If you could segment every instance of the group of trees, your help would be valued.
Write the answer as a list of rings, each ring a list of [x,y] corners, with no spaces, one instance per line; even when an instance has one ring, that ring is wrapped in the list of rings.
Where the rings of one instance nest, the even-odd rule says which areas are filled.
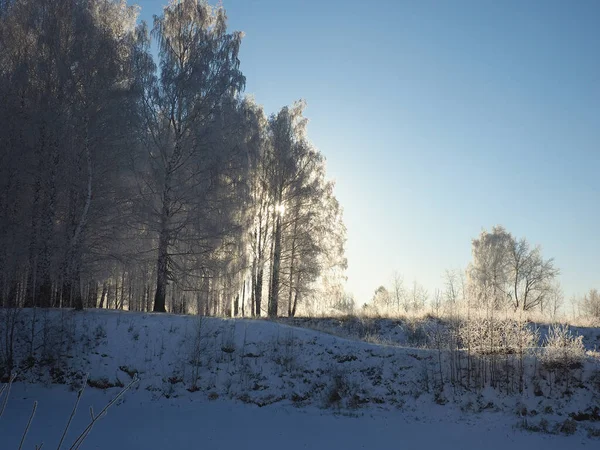
[[[467,310],[483,312],[489,316],[498,315],[498,312],[539,313],[554,320],[561,314],[566,313],[564,294],[558,280],[559,271],[552,259],[544,259],[540,246],[533,246],[524,238],[516,238],[501,226],[494,226],[490,231],[484,230],[472,242],[472,260],[465,270],[447,271],[444,277],[444,288],[433,292],[431,296],[425,288],[415,281],[409,287],[405,286],[401,275],[395,272],[388,286],[379,286],[368,303],[363,304],[362,312],[373,314],[403,315],[426,312],[437,314],[470,314]],[[600,294],[597,289],[590,289],[584,296],[572,298],[571,304],[574,317],[585,317],[594,320],[600,318]],[[336,309],[344,313],[353,312],[355,302],[338,302]]]
[[[501,226],[492,227],[491,232],[482,231],[479,237],[473,240],[472,245],[473,260],[467,270],[468,279],[474,301],[479,306],[491,306],[496,309],[509,305],[515,310],[531,311],[535,308],[546,309],[557,308],[556,293],[557,288],[555,280],[560,271],[555,267],[553,259],[543,259],[540,246],[532,248],[525,238],[518,239],[514,237]]]
[[[458,306],[490,311],[499,310],[527,311],[538,310],[554,317],[563,303],[563,295],[557,280],[559,270],[555,267],[553,259],[544,259],[539,246],[534,247],[524,238],[518,239],[514,237],[501,226],[497,226],[488,231],[482,231],[480,235],[472,241],[472,261],[465,271],[448,271],[445,276],[446,288],[442,291],[436,291],[431,298],[431,309],[438,314],[444,305],[453,309]],[[429,297],[427,290],[415,281],[409,289],[405,288],[402,278],[397,272],[393,277],[390,289],[383,286],[377,288],[370,302],[365,305],[365,310],[381,313],[404,314],[424,311]]]
[[[321,301],[320,291],[339,285],[343,279],[345,230],[332,183],[326,178],[324,157],[309,143],[301,101],[269,117],[253,99],[242,95],[245,84],[238,57],[243,34],[227,31],[225,10],[201,0],[172,0],[155,19],[151,31],[145,23],[137,23],[138,10],[119,0],[3,0],[0,4],[0,305],[7,306],[107,307],[206,314],[261,315],[295,314],[301,307]],[[155,39],[159,63],[153,59],[151,39]]]
[[[426,289],[415,280],[410,287],[406,288],[402,277],[399,273],[394,273],[390,289],[382,285],[378,287],[375,291],[371,301],[363,306],[363,310],[368,313],[385,313],[400,314],[417,313],[423,311],[426,307],[429,295]]]
[[[596,319],[600,319],[600,293],[596,288],[592,288],[581,298],[575,300],[574,306],[579,309],[579,313],[585,316]]]

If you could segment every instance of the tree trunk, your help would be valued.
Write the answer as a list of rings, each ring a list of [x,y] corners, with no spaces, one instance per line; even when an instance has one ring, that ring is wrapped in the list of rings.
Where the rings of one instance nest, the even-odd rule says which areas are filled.
[[[264,271],[263,267],[259,267],[258,272],[256,277],[255,294],[255,316],[260,318],[261,314],[261,307],[262,295],[263,285]]]
[[[133,277],[130,272],[128,279],[128,310],[131,310],[136,311],[137,309],[133,299]]]
[[[124,309],[125,291],[125,268],[123,268],[121,280],[120,295],[120,299],[118,309],[122,310]]]
[[[242,317],[245,317],[245,302],[246,284],[246,280],[244,276],[243,281],[242,299],[241,304],[241,313]]]
[[[160,235],[158,251],[157,270],[157,281],[153,312],[166,312],[165,302],[166,304],[166,292],[168,276],[168,234],[166,230],[166,223]]]
[[[256,275],[256,271],[255,267],[253,267],[251,275],[250,286],[250,297],[251,309],[250,313],[251,317],[255,317],[255,297]]]
[[[99,308],[104,308],[104,302],[106,298],[107,292],[107,285],[106,281],[104,281],[99,305]]]
[[[81,311],[84,309],[82,292],[81,291],[81,282],[79,264],[78,262],[72,276],[72,287],[71,285],[72,292],[72,296],[73,306],[75,310]]]
[[[295,294],[294,299],[291,316],[294,317],[295,317],[297,306],[299,298],[299,290],[297,287]],[[300,280],[300,273],[298,273],[297,278],[296,286],[299,286]]]
[[[37,284],[36,275],[37,271],[39,250],[38,245],[38,215],[41,186],[41,182],[39,176],[36,177],[34,192],[32,221],[31,226],[32,234],[29,249],[29,267],[27,281],[25,301],[25,307],[34,307],[37,300]]]
[[[145,308],[146,312],[149,312],[150,311],[152,306],[151,299],[151,288],[150,284],[147,284],[146,289],[146,295],[145,293],[146,303]]]
[[[290,264],[289,283],[288,310],[288,316],[292,317],[292,305],[293,287],[294,275],[295,261],[296,239],[297,228],[298,220],[295,220],[293,233]]]
[[[273,257],[273,264],[271,290],[271,294],[269,302],[268,314],[270,318],[276,318],[278,314],[279,288],[279,281],[281,257],[281,219],[279,213],[276,220],[275,239]]]

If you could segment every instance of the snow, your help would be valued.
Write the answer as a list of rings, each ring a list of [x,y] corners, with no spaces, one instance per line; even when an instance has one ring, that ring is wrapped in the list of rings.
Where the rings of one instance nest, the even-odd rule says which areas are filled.
[[[111,410],[96,426],[84,444],[85,449],[188,449],[192,448],[215,449],[259,448],[265,450],[285,448],[289,450],[304,449],[336,449],[417,448],[423,450],[443,448],[462,449],[503,449],[508,447],[512,450],[542,448],[546,450],[580,447],[595,448],[598,444],[585,438],[540,435],[516,430],[493,414],[477,419],[456,422],[443,417],[441,413],[431,419],[419,421],[409,420],[400,412],[382,414],[374,412],[361,414],[357,417],[344,416],[309,408],[305,410],[286,405],[261,408],[228,400],[207,401],[186,399],[152,400],[148,398],[140,399],[138,393],[128,396],[125,402]],[[18,384],[15,388],[5,417],[0,420],[0,433],[3,449],[17,448],[23,426],[26,422],[34,399],[40,401],[37,413],[27,439],[28,449],[43,442],[45,448],[55,448],[73,403],[75,394],[62,386],[48,388]],[[110,393],[88,389],[83,396],[81,405],[94,405],[96,411],[109,400]],[[75,431],[84,429],[86,416],[81,410],[72,427]]]
[[[110,311],[61,311],[27,310],[19,318],[20,381],[13,384],[6,412],[0,419],[0,449],[16,449],[35,400],[39,404],[25,449],[45,441],[44,448],[55,448],[76,398],[76,391],[87,372],[90,386],[85,390],[67,442],[72,442],[89,421],[89,405],[96,413],[120,391],[119,385],[127,384],[135,372],[140,380],[96,425],[82,448],[150,448],[262,448],[314,449],[403,448],[483,448],[567,448],[598,445],[597,438],[588,438],[586,428],[593,425],[581,423],[573,436],[528,432],[518,427],[525,421],[534,426],[544,419],[555,425],[567,419],[569,412],[582,411],[598,403],[598,393],[585,385],[568,397],[559,395],[539,397],[528,391],[520,395],[503,394],[490,388],[477,392],[454,392],[447,386],[442,395],[450,401],[437,405],[434,391],[435,353],[425,349],[408,347],[403,329],[396,322],[377,331],[387,344],[376,344],[267,320],[239,320]],[[38,349],[33,363],[25,356],[31,347]],[[594,343],[598,332],[587,330]],[[525,407],[528,412],[524,418],[517,413]]]

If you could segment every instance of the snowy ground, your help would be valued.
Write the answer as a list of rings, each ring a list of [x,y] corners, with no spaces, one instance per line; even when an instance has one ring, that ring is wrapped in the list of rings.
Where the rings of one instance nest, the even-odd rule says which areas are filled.
[[[539,397],[528,391],[518,395],[503,394],[490,389],[478,392],[443,391],[443,403],[435,391],[435,352],[408,346],[406,329],[398,323],[368,330],[368,340],[385,344],[369,343],[296,326],[259,320],[232,320],[108,311],[35,311],[23,311],[15,318],[19,335],[17,345],[19,380],[13,385],[7,408],[0,421],[0,449],[17,449],[34,401],[38,400],[38,409],[24,449],[45,442],[44,448],[56,448],[79,387],[88,373],[88,384],[71,430],[74,435],[89,421],[88,405],[98,412],[136,373],[140,381],[95,427],[83,448],[217,448],[326,448],[434,448],[450,444],[450,448],[515,448],[559,448],[598,445],[598,439],[588,437],[588,432],[600,429],[600,422],[580,422],[573,436],[563,436],[558,428],[572,413],[589,410],[600,403],[600,387],[582,384],[566,397],[557,392]],[[558,434],[533,433],[520,429],[524,424],[535,427],[545,420]],[[587,344],[596,340],[599,330],[588,330]]]
[[[274,405],[262,408],[228,400],[205,401],[186,398],[153,401],[134,393],[122,404],[116,407],[94,428],[83,447],[87,449],[203,449],[207,450],[248,448],[267,450],[284,448],[289,450],[312,449],[386,449],[393,448],[426,450],[443,448],[460,449],[534,449],[597,448],[599,442],[582,437],[551,436],[517,430],[496,414],[490,413],[478,418],[473,417],[460,419],[445,417],[441,407],[434,408],[430,419],[419,421],[409,420],[400,412],[362,412],[356,417],[343,416],[312,408],[299,409],[289,405]],[[40,401],[37,414],[27,439],[25,448],[34,448],[34,444],[44,443],[44,448],[55,448],[76,395],[63,387],[26,386],[19,383],[15,388],[5,417],[0,420],[1,449],[17,449],[21,436],[20,430],[27,421],[33,399]],[[85,427],[84,405],[94,404],[97,411],[109,398],[111,394],[96,390],[87,390],[83,397],[81,411],[73,425],[73,436]]]

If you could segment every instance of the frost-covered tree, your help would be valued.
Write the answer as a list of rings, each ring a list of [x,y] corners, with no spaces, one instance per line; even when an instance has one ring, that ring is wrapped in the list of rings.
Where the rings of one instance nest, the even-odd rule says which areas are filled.
[[[240,95],[245,83],[238,58],[242,33],[227,31],[225,10],[201,0],[172,0],[156,18],[151,33],[145,23],[136,25],[138,9],[129,7],[124,0],[6,0],[0,2],[0,258],[0,303],[4,306],[100,307],[229,315],[244,314],[248,303],[254,315],[262,313],[262,297],[269,291],[271,316],[286,311],[292,316],[305,299],[323,301],[325,288],[335,291],[343,278],[345,228],[331,182],[326,179],[323,156],[307,142],[301,102],[268,119],[259,104]],[[155,63],[150,38],[156,38],[159,60]]]
[[[345,229],[341,220],[341,209],[333,193],[333,184],[326,180],[323,155],[311,145],[306,134],[307,121],[303,114],[305,102],[297,102],[290,107],[285,107],[269,120],[269,145],[267,149],[267,194],[270,199],[270,212],[272,257],[269,290],[269,316],[273,317],[279,314],[281,304],[287,303],[288,315],[295,315],[300,299],[311,293],[314,283],[324,271],[344,266],[343,249],[345,238]],[[287,291],[287,299],[280,296]]]
[[[478,238],[473,240],[472,245],[473,262],[469,266],[468,273],[471,287],[476,301],[480,306],[491,307],[497,309],[509,304],[516,310],[530,310],[541,305],[552,292],[552,284],[559,272],[555,267],[553,259],[543,259],[539,245],[532,249],[526,239],[516,239],[501,226],[492,227],[492,232],[483,231]]]
[[[394,302],[394,306],[397,313],[399,314],[402,310],[406,313],[410,310],[410,306],[404,285],[404,281],[402,276],[399,272],[394,272],[392,278],[392,284],[391,289]]]
[[[148,82],[156,81],[150,86],[146,86],[145,114],[148,133],[146,144],[148,159],[139,172],[144,184],[143,194],[149,201],[150,216],[155,220],[151,225],[157,236],[156,288],[154,299],[154,311],[164,312],[168,282],[173,279],[177,268],[175,254],[189,252],[198,255],[198,250],[191,249],[184,241],[191,243],[197,236],[186,234],[192,226],[201,227],[205,238],[201,246],[205,252],[211,252],[220,238],[220,221],[213,216],[220,213],[218,202],[220,184],[232,182],[222,171],[229,161],[231,147],[221,141],[227,132],[222,129],[229,118],[226,111],[231,110],[237,94],[244,86],[245,80],[240,70],[238,55],[242,36],[240,32],[228,33],[226,27],[226,16],[223,7],[213,7],[202,0],[172,0],[160,16],[155,16],[153,32],[158,44],[160,76],[155,80],[149,77]],[[205,220],[210,213],[210,227]]]
[[[558,280],[555,280],[550,284],[548,293],[540,304],[540,309],[542,313],[547,314],[553,319],[555,319],[562,308],[564,304],[564,292]]]
[[[596,289],[590,289],[589,293],[586,293],[581,302],[580,305],[581,310],[586,316],[594,318],[600,318],[600,292]]]
[[[541,254],[541,248],[538,246],[532,249],[525,238],[517,240],[513,240],[509,254],[510,276],[512,288],[508,293],[509,298],[512,300],[512,304],[515,309],[530,310],[538,306],[543,305],[544,301],[552,294],[552,282],[558,274],[558,269],[554,268],[554,263],[552,259],[544,260]]]
[[[491,232],[482,231],[479,237],[472,241],[472,252],[473,260],[468,269],[468,273],[475,300],[481,306],[490,306],[497,308],[504,304],[507,296],[506,292],[509,278],[509,256],[513,246],[513,236],[500,226],[494,226]]]
[[[393,301],[393,299],[388,290],[385,286],[379,286],[375,291],[373,296],[371,300],[371,305],[378,311],[388,311]]]
[[[92,236],[99,237],[103,218],[112,213],[100,199],[108,198],[120,181],[113,177],[115,164],[122,167],[133,118],[136,93],[132,64],[133,33],[137,11],[121,2],[101,0],[17,0],[4,10],[0,22],[0,38],[2,49],[0,59],[1,95],[5,100],[0,116],[4,142],[2,154],[6,196],[0,207],[9,212],[17,201],[21,216],[6,221],[6,238],[17,238],[14,244],[7,240],[2,247],[1,265],[10,264],[1,293],[10,302],[21,301],[26,305],[50,306],[57,305],[83,307],[81,286],[82,276],[93,277],[91,252]],[[25,257],[12,258],[10,254],[19,254]]]

